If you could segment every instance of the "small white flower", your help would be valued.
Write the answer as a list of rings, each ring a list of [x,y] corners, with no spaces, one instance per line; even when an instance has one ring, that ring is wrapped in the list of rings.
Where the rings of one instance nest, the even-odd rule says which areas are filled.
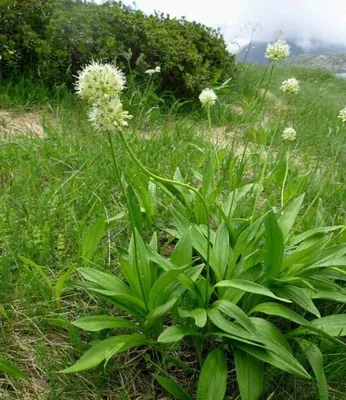
[[[95,129],[99,132],[110,132],[114,131],[117,127],[124,127],[128,126],[128,120],[133,117],[126,111],[124,111],[120,98],[117,95],[116,97],[107,99],[103,99],[93,105],[88,115],[89,120]]]
[[[145,71],[145,74],[148,74],[150,76],[154,75],[157,71],[154,69],[149,69]]]
[[[345,122],[346,124],[346,106],[344,109],[340,110],[340,112],[338,118],[340,118],[344,124]]]
[[[202,91],[199,96],[199,99],[202,104],[202,106],[210,106],[214,105],[217,99],[217,97],[215,93],[212,89],[207,88]]]
[[[161,73],[161,67],[160,66],[156,66],[155,71],[157,73]]]
[[[300,89],[299,82],[296,78],[290,78],[288,79],[283,81],[281,86],[280,89],[282,92],[290,94],[297,93],[299,90]]]
[[[266,51],[265,56],[275,62],[277,62],[284,61],[290,54],[290,47],[287,43],[287,42],[282,40],[278,40],[277,42],[270,44],[268,44]]]
[[[83,99],[91,103],[95,103],[101,99],[118,96],[125,87],[125,76],[120,70],[111,64],[102,64],[94,61],[79,72],[75,86],[78,95]]]
[[[297,133],[294,128],[288,127],[286,128],[285,128],[282,134],[283,141],[284,140],[292,141],[296,139]]]

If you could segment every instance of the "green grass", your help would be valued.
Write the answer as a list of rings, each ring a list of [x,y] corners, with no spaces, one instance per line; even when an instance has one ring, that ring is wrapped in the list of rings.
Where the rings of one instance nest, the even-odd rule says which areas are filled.
[[[0,322],[0,355],[19,366],[32,380],[27,382],[0,375],[0,397],[6,399],[147,399],[160,398],[162,391],[152,377],[158,363],[155,353],[128,352],[109,364],[105,371],[101,368],[75,375],[61,375],[56,372],[72,364],[98,335],[83,334],[74,327],[57,326],[57,318],[72,320],[77,316],[106,313],[108,306],[92,297],[67,287],[59,307],[41,276],[18,257],[23,256],[41,265],[51,281],[68,268],[79,267],[82,262],[82,243],[91,224],[103,217],[107,219],[118,216],[125,208],[125,202],[113,171],[107,138],[94,133],[87,121],[87,108],[63,87],[53,92],[24,80],[21,82],[3,84],[0,97],[1,107],[22,112],[38,108],[44,117],[45,137],[39,138],[25,134],[16,134],[0,141],[0,303],[8,314]],[[323,222],[328,225],[345,223],[345,134],[337,117],[339,110],[346,105],[343,94],[346,83],[325,72],[280,67],[275,69],[264,111],[258,118],[257,141],[252,137],[242,183],[259,180],[265,159],[267,163],[263,189],[257,210],[261,208],[261,198],[267,198],[275,208],[278,204],[287,144],[281,141],[281,130],[290,123],[297,129],[298,137],[291,150],[291,160],[285,199],[306,192],[303,214],[299,228],[309,229]],[[163,176],[172,177],[177,167],[188,182],[198,183],[194,170],[201,172],[207,162],[208,148],[206,115],[196,106],[188,104],[176,112],[167,105],[149,119],[139,115],[126,133],[133,149],[144,165]],[[233,154],[244,144],[246,133],[258,109],[259,97],[255,97],[257,85],[263,72],[262,68],[244,67],[234,85],[232,93],[223,97],[212,113],[214,127],[223,128],[230,134],[222,142],[231,153],[221,167],[222,178],[221,193],[227,194],[234,186]],[[126,215],[111,223],[92,262],[113,272],[117,272],[116,246],[127,246],[131,229]],[[268,368],[267,397],[275,390],[275,399],[317,399],[316,385],[277,372]],[[330,399],[342,399],[346,390],[344,354],[340,353],[325,360],[327,375],[331,377]],[[177,379],[187,387],[192,386],[197,373],[197,363],[187,349],[174,354],[179,363],[172,361]],[[157,230],[162,241],[166,237],[163,229],[170,225],[170,206],[180,207],[158,189],[158,217],[153,226],[147,226],[146,236]],[[137,169],[129,158],[119,140],[115,140],[116,157],[128,182]],[[293,75],[301,81],[301,92],[289,100],[280,94],[278,88],[281,81]],[[238,211],[239,219],[252,212],[253,204],[244,202]],[[230,394],[236,398],[237,389],[234,380],[230,381]],[[274,131],[276,135],[272,150],[265,154]],[[136,116],[136,104],[130,111]]]

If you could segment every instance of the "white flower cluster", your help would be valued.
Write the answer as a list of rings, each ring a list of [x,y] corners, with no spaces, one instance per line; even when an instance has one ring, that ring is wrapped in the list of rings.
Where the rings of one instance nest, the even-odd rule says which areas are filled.
[[[117,127],[124,127],[128,126],[127,120],[131,119],[132,117],[127,111],[123,111],[123,107],[121,101],[119,97],[112,97],[114,98],[105,99],[101,100],[93,105],[88,115],[89,119],[96,131],[101,132],[110,132],[114,131]]]
[[[282,138],[285,140],[292,141],[296,139],[297,133],[294,128],[290,127],[286,127],[288,128],[285,128],[282,134]]]
[[[207,107],[214,105],[217,99],[217,97],[215,93],[212,89],[207,88],[202,91],[199,96],[199,99],[202,105],[202,106]]]
[[[340,110],[338,118],[340,118],[344,124],[345,122],[346,124],[346,106],[344,109]]]
[[[160,66],[156,66],[156,68],[154,69],[149,69],[144,72],[150,76],[155,75],[153,74],[159,73],[161,72],[161,68]]]
[[[297,93],[299,90],[300,89],[299,82],[296,78],[290,78],[288,79],[283,81],[281,86],[280,89],[282,92],[290,94]]]
[[[103,98],[107,98],[119,95],[125,87],[125,75],[117,68],[110,64],[103,64],[93,61],[93,62],[80,71],[77,77],[76,88],[77,94],[84,100],[93,103]]]
[[[90,121],[95,129],[99,132],[109,132],[113,131],[117,128],[127,126],[129,121],[132,117],[128,112],[123,110],[123,106],[120,97],[121,93],[125,87],[125,75],[117,68],[110,64],[102,64],[94,61],[82,70],[77,77],[76,88],[77,93],[82,99],[87,101],[93,105],[88,115]]]
[[[265,57],[266,57],[270,59],[274,62],[278,62],[283,61],[290,55],[290,47],[287,43],[287,42],[282,40],[278,40],[277,42],[270,44],[269,43],[266,50]]]

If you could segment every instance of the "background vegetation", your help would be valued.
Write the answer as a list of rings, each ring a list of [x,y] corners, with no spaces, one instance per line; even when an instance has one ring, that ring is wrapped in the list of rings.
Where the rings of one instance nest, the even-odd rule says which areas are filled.
[[[169,90],[181,97],[197,93],[212,82],[233,74],[235,66],[233,56],[228,53],[225,42],[219,31],[207,27],[195,22],[190,22],[184,19],[173,19],[161,14],[146,16],[143,12],[113,1],[98,5],[90,2],[63,0],[59,1],[51,0],[0,0],[0,52],[2,56],[1,72],[4,78],[24,74],[32,80],[44,81],[49,85],[59,86],[63,84],[70,86],[77,71],[93,58],[105,62],[116,62],[128,75],[131,71],[134,79],[143,80],[143,74],[146,69],[161,65],[162,73],[158,79],[159,90]]]

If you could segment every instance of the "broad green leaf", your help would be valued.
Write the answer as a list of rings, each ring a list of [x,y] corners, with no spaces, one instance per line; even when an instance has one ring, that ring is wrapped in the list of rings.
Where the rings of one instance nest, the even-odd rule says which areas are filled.
[[[157,281],[157,285],[152,288],[151,294],[153,294],[152,303],[148,303],[154,307],[157,307],[163,304],[172,299],[176,299],[182,296],[186,289],[185,284],[187,280],[191,280],[193,282],[197,280],[203,269],[204,265],[194,266],[187,269],[186,268],[182,268],[178,270],[174,270],[165,272]]]
[[[105,362],[106,360],[105,366],[114,355],[120,352],[123,352],[135,347],[143,345],[151,346],[154,344],[153,343],[146,339],[143,335],[139,334],[131,334],[120,349],[120,351],[115,345],[115,348],[109,347],[111,348],[108,348],[105,354]]]
[[[132,335],[120,335],[105,339],[90,348],[75,364],[68,368],[61,371],[61,373],[69,373],[78,372],[93,368],[100,364],[101,362],[105,360],[109,351],[115,351],[120,352],[125,343]]]
[[[135,269],[137,280],[135,288],[137,293],[142,297],[143,301],[147,303],[149,299],[152,284],[151,281],[151,270],[149,258],[147,248],[142,239],[136,228],[133,235],[131,239],[129,253],[129,257],[130,265]]]
[[[192,251],[191,232],[191,228],[192,227],[188,228],[184,234],[178,242],[173,251],[170,258],[171,263],[179,267],[182,267],[187,265],[191,265],[192,261]]]
[[[310,324],[311,326],[322,330],[334,337],[339,337],[346,336],[346,314],[334,314],[311,321]]]
[[[256,329],[250,318],[248,316],[241,308],[227,300],[219,300],[213,303],[212,307],[217,309],[225,314],[230,317],[234,319],[245,329],[252,334],[256,334]]]
[[[0,359],[0,372],[3,372],[10,376],[17,377],[15,378],[20,378],[25,380],[29,380],[26,374],[25,374],[16,366],[5,359],[1,358]]]
[[[198,383],[197,396],[197,400],[223,400],[226,392],[228,371],[227,362],[223,352],[219,349],[215,349],[211,352],[210,352],[203,364],[200,375]]]
[[[328,227],[315,228],[311,230],[304,232],[303,233],[291,238],[289,241],[289,245],[292,246],[296,245],[301,242],[305,241],[307,239],[312,237],[316,235],[329,233],[343,228],[343,226],[326,226]]]
[[[95,222],[88,231],[84,239],[82,249],[83,265],[87,265],[89,261],[91,261],[104,234],[106,229],[105,219],[101,217],[101,219]]]
[[[297,198],[296,198],[289,202],[289,203],[285,208],[280,217],[278,222],[281,229],[284,241],[286,241],[293,226],[295,222],[302,205],[304,198],[305,194],[302,194],[302,195]]]
[[[264,369],[263,362],[247,353],[241,350],[237,349],[234,351],[234,355],[236,370],[237,380],[241,397],[241,400],[259,400],[263,390],[264,374]]]
[[[320,254],[322,249],[327,245],[330,240],[330,237],[324,237],[319,240],[313,242],[311,246],[304,247],[303,249],[298,249],[292,252],[284,258],[283,264],[284,268],[290,267],[294,265],[300,263],[298,264],[304,263],[305,265],[312,261],[316,257]],[[303,266],[302,270],[306,267]]]
[[[235,279],[231,280],[226,280],[219,282],[214,286],[217,287],[228,287],[237,289],[241,290],[245,292],[253,293],[269,297],[285,302],[290,303],[291,301],[284,298],[278,297],[272,292],[267,288],[257,283],[240,279]]]
[[[228,230],[226,225],[223,221],[218,228],[216,232],[215,240],[213,249],[214,249],[215,256],[217,260],[217,264],[214,269],[215,271],[216,277],[218,281],[223,279],[228,265],[228,261],[230,249],[229,236]]]
[[[272,211],[267,214],[264,221],[265,229],[265,256],[264,263],[266,271],[266,276],[270,278],[277,278],[280,272],[281,271],[284,253],[284,241],[281,229],[275,216]]]
[[[90,282],[96,283],[100,288],[121,294],[134,295],[133,291],[120,279],[115,276],[115,275],[107,273],[91,268],[79,268],[78,270],[83,277],[85,279]]]
[[[263,313],[269,315],[273,315],[281,317],[289,320],[301,325],[306,325],[310,323],[308,321],[297,313],[289,308],[281,304],[272,302],[267,302],[265,303],[261,303],[254,307],[249,313],[249,315],[258,312]]]
[[[230,334],[234,340],[245,341],[245,343],[249,343],[249,341],[256,343],[261,343],[261,340],[256,335],[252,335],[248,333],[248,332],[238,325],[229,321],[225,318],[222,315],[217,309],[208,309],[207,312],[209,318],[213,323],[217,327],[228,334]]]
[[[75,326],[87,331],[96,332],[106,329],[123,328],[133,330],[139,330],[139,327],[133,323],[123,318],[116,317],[104,315],[96,315],[98,316],[83,317],[76,320],[71,323]]]
[[[277,294],[291,300],[298,305],[318,317],[320,317],[320,313],[305,290],[299,287],[294,286],[290,285],[286,285],[288,286],[281,287],[275,290]]]
[[[171,326],[163,331],[157,339],[159,343],[175,343],[179,341],[185,337],[186,336],[195,336],[197,333],[195,328],[194,327],[186,326]]]
[[[134,185],[137,192],[137,197],[138,201],[144,209],[149,221],[155,219],[156,210],[156,206],[154,198],[147,185],[147,180],[142,176],[140,176],[138,171],[131,171],[130,179]],[[155,188],[153,192],[155,194]],[[150,183],[150,180],[148,186]]]
[[[151,290],[149,300],[149,309],[151,310],[156,307],[162,304],[167,296],[167,287],[175,281],[178,277],[180,275],[185,272],[187,268],[177,269],[168,271],[161,274],[154,284]],[[179,296],[174,296],[177,297]],[[178,283],[179,286],[179,282]]]
[[[237,206],[238,202],[242,199],[254,188],[254,184],[252,183],[243,186],[239,188],[237,188],[229,194],[226,200],[223,205],[223,208],[224,212],[228,218],[232,218],[232,216],[234,213]]]
[[[184,391],[184,389],[179,386],[176,382],[171,379],[155,374],[154,376],[155,378],[162,387],[176,399],[179,400],[192,400],[190,396]]]
[[[311,377],[307,372],[295,358],[286,350],[280,346],[276,346],[275,352],[273,352],[257,346],[257,347],[249,345],[242,343],[237,343],[236,347],[256,358],[272,365],[287,372],[294,374],[301,377],[310,379]]]
[[[151,246],[147,246],[149,260],[158,265],[162,270],[167,271],[171,270],[175,270],[177,269],[175,265],[172,264],[169,260],[162,256],[156,251],[151,248]]]
[[[139,202],[136,194],[131,185],[127,185],[127,204],[129,211],[131,220],[133,225],[138,232],[142,233],[143,229],[143,219],[141,210]]]
[[[266,348],[271,351],[275,352],[278,346],[284,349],[291,354],[292,352],[291,348],[286,338],[274,324],[267,320],[262,318],[252,317],[250,319],[256,328],[257,332],[258,339],[262,342],[266,344]]]
[[[178,299],[177,298],[173,298],[166,303],[159,306],[152,310],[147,316],[145,324],[146,329],[149,329],[159,321],[162,321],[163,319],[169,312],[173,307]]]
[[[346,292],[344,291],[341,292],[329,290],[321,290],[311,295],[311,298],[316,299],[322,299],[335,301],[343,303],[346,303]]]
[[[263,217],[258,218],[255,222],[250,225],[239,234],[236,244],[234,248],[234,259],[233,257],[234,263],[238,258],[253,241],[254,241],[258,234],[262,226],[263,222],[263,221],[266,216],[261,216]]]
[[[308,359],[316,378],[318,386],[319,396],[320,400],[328,400],[328,386],[323,366],[323,356],[319,348],[315,344],[304,339],[297,339],[300,346]]]
[[[207,319],[207,315],[206,310],[202,308],[198,308],[191,310],[186,310],[179,308],[178,311],[180,317],[183,318],[191,318],[195,320],[195,325],[201,328],[202,328],[206,325]]]

